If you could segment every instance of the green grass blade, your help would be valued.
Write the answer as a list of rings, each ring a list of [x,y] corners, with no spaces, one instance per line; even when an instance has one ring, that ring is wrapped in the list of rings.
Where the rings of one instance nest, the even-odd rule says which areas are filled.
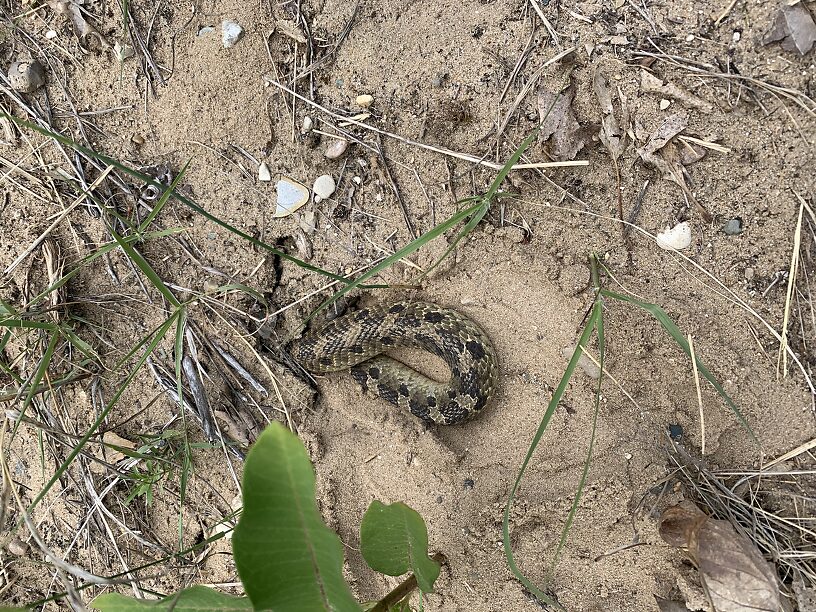
[[[137,351],[139,347],[149,340],[147,348],[125,380],[108,403],[103,409],[87,431],[78,441],[66,459],[57,469],[51,478],[40,491],[26,510],[30,514],[42,500],[51,488],[62,476],[90,439],[98,430],[108,415],[137,374],[146,360],[176,321],[179,312],[176,312],[160,325],[158,329],[152,337],[148,336],[137,344],[120,362],[122,363]]]
[[[481,201],[474,205],[456,213],[446,220],[412,241],[352,281],[346,280],[346,285],[333,295],[320,304],[304,321],[303,326],[319,312],[356,287],[361,287],[364,281],[374,276],[394,263],[414,252],[430,241],[456,226],[470,215],[475,213],[482,205]]]
[[[164,296],[167,301],[178,309],[181,305],[174,295],[140,253],[135,249],[128,242],[123,240],[114,229],[109,227],[109,231],[114,239],[124,251],[126,255],[142,272],[148,279],[153,286]]]
[[[510,511],[517,491],[528,464],[544,433],[556,409],[577,366],[581,353],[581,349],[585,347],[600,315],[600,306],[596,303],[578,341],[578,346],[573,354],[540,422],[512,488],[505,507],[502,526],[504,551],[510,570],[522,584],[539,599],[548,604],[562,609],[558,603],[531,582],[519,569],[514,558],[510,541],[509,526]]]
[[[150,213],[147,216],[140,225],[138,229],[139,234],[144,232],[158,215],[164,207],[173,193],[175,192],[181,180],[185,174],[192,160],[188,160],[176,176],[169,187],[164,191]]]
[[[640,300],[629,296],[605,289],[600,290],[602,296],[638,306],[653,316],[685,353],[691,359],[691,350],[687,339],[667,313],[658,305]],[[719,382],[710,372],[702,362],[699,357],[695,355],[695,362],[699,371],[712,386],[728,406],[756,444],[760,444],[757,438],[741,412]]]
[[[549,573],[551,579],[554,574],[555,569],[577,512],[591,464],[596,436],[599,408],[604,370],[605,341],[603,319],[603,302],[597,299],[593,307],[593,312],[597,311],[594,327],[597,334],[599,350],[599,364],[600,374],[594,399],[593,416],[589,444],[585,461],[575,496],[560,536],[559,542],[550,565]],[[575,349],[580,358],[582,352],[581,348]]]

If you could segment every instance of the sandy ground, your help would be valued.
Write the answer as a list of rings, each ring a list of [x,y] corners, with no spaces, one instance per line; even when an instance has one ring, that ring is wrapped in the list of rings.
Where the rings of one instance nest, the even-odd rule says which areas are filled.
[[[485,220],[419,288],[407,288],[443,252],[453,235],[437,240],[379,277],[394,288],[353,294],[361,304],[412,296],[454,307],[480,323],[495,343],[501,365],[501,388],[491,408],[463,427],[431,428],[362,391],[344,374],[320,378],[317,398],[267,352],[263,369],[249,347],[276,347],[328,293],[313,295],[268,321],[261,335],[247,315],[263,317],[263,310],[246,294],[201,301],[190,313],[202,336],[222,342],[271,390],[273,373],[279,389],[254,407],[224,396],[213,408],[249,413],[243,433],[251,440],[264,420],[288,416],[315,460],[320,509],[346,545],[347,577],[361,600],[376,599],[399,582],[370,572],[359,554],[359,521],[371,500],[407,502],[427,519],[432,549],[445,552],[449,561],[426,610],[536,610],[540,607],[509,572],[501,545],[501,521],[506,498],[566,363],[562,350],[574,344],[591,300],[588,255],[596,251],[611,272],[604,285],[664,306],[736,403],[761,441],[761,452],[711,387],[703,386],[705,458],[713,468],[749,468],[814,438],[813,399],[798,368],[777,377],[777,343],[763,322],[780,331],[799,203],[794,194],[814,198],[815,115],[755,83],[749,91],[739,81],[701,77],[665,60],[650,64],[635,52],[665,53],[814,95],[815,59],[761,44],[778,3],[737,3],[718,26],[713,23],[729,3],[543,2],[536,4],[557,33],[559,50],[530,3],[518,1],[360,2],[303,1],[298,24],[295,4],[227,2],[131,3],[137,29],[145,36],[164,83],[132,57],[119,66],[110,50],[81,51],[67,21],[46,6],[19,21],[30,39],[6,27],[0,45],[5,67],[25,47],[50,59],[47,87],[25,99],[52,112],[55,127],[80,140],[73,106],[93,147],[133,167],[166,166],[174,175],[190,161],[179,190],[226,223],[336,274],[362,268],[454,214],[459,199],[486,191],[496,172],[357,128],[343,126],[324,112],[282,93],[264,77],[290,82],[294,63],[304,73],[304,22],[312,35],[314,59],[328,57],[297,83],[297,92],[332,112],[356,116],[358,94],[374,96],[367,124],[400,136],[501,163],[538,122],[537,90],[556,92],[571,82],[585,167],[513,172],[501,188],[519,195],[496,202]],[[656,495],[669,471],[666,454],[668,425],[681,425],[685,446],[699,455],[703,441],[694,376],[688,360],[648,313],[611,301],[606,311],[607,369],[591,466],[574,525],[548,586],[569,610],[653,610],[655,598],[694,592],[695,574],[681,553],[660,541],[655,524],[661,510],[684,494]],[[110,515],[93,510],[88,479],[100,493],[114,475],[83,456],[33,515],[47,546],[90,572],[106,576],[160,557],[178,547],[179,482],[177,469],[155,487],[153,500],[125,502],[132,485],[120,481],[102,497]],[[586,458],[592,425],[595,382],[581,372],[571,382],[530,464],[511,514],[511,537],[518,564],[538,585],[545,579]],[[273,257],[176,202],[167,205],[158,226],[185,230],[179,237],[146,241],[139,248],[161,277],[186,298],[212,284],[240,283],[265,294],[274,311],[321,289],[328,280]],[[112,252],[109,268],[99,260],[67,285],[78,333],[112,364],[166,315],[155,291],[148,300],[121,254]],[[624,215],[650,233],[690,220],[693,244],[679,256],[660,249],[650,237],[633,231],[629,251],[616,221],[618,188],[612,161],[597,135],[603,116],[592,86],[598,69],[625,95],[636,142],[619,159]],[[184,547],[201,540],[235,504],[241,465],[215,448],[194,452],[194,474],[182,511]],[[0,266],[5,269],[73,198],[42,197],[45,187],[5,165],[0,213]],[[689,122],[685,133],[728,148],[686,166],[693,194],[714,218],[706,223],[677,185],[643,164],[635,149],[675,112]],[[141,372],[104,425],[127,440],[181,428],[176,409],[147,370]],[[235,593],[237,575],[224,541],[137,582],[141,587],[165,593],[192,583],[216,584]],[[29,504],[70,449],[50,442],[40,447],[35,427],[26,425],[5,451],[20,496]],[[3,601],[21,605],[63,590],[60,582],[42,569],[39,547],[20,529],[29,554],[3,553]],[[81,435],[123,378],[112,370],[62,389],[52,400],[59,426]],[[275,183],[257,182],[257,165],[240,150],[269,165],[274,180],[282,174],[309,185],[323,173],[338,181],[336,195],[286,218],[274,219]],[[791,345],[809,374],[815,362],[811,292],[814,244],[806,233],[799,295],[791,314]],[[51,232],[72,265],[110,237],[101,219],[79,207]],[[37,177],[67,164],[46,143],[42,160],[29,152],[41,139],[27,131],[26,138],[5,146],[2,156]],[[19,306],[28,283],[42,281],[42,260],[32,257],[0,281],[0,297]],[[706,110],[642,90],[643,67],[712,105]],[[85,2],[95,25],[112,42],[122,37],[122,14],[114,3]],[[358,139],[339,160],[325,159],[328,135],[299,133],[306,115],[320,132],[346,131]],[[0,357],[22,376],[33,364],[19,359],[27,340],[15,339]],[[244,27],[244,38],[225,50],[219,31],[226,18]],[[532,83],[497,141],[496,130],[527,83]],[[552,146],[536,142],[527,157],[548,162]],[[540,68],[559,51],[574,46],[570,59]],[[32,6],[12,1],[5,14],[22,15]],[[728,236],[721,228],[737,217],[742,233]],[[170,341],[158,356],[172,364]],[[334,45],[354,14],[348,35]],[[71,187],[54,177],[62,194]]]

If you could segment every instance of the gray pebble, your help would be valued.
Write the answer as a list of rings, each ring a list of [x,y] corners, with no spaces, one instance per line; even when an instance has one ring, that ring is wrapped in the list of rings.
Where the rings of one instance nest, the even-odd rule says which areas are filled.
[[[742,218],[741,220],[739,217],[728,220],[723,227],[724,233],[728,235],[738,235],[742,233],[743,227]]]
[[[24,93],[31,93],[42,87],[45,83],[45,71],[43,66],[38,60],[25,60],[13,62],[9,68],[8,79],[14,90]]]

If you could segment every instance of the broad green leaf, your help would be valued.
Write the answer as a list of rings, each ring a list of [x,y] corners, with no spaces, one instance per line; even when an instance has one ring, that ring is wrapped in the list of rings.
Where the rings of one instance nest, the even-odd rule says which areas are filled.
[[[98,596],[89,604],[91,608],[107,612],[154,612],[162,610],[177,612],[226,612],[254,610],[250,601],[247,597],[240,597],[224,594],[207,587],[196,585],[159,600],[152,600],[138,599],[117,593],[109,593]]]
[[[315,476],[305,449],[297,437],[279,423],[273,422],[261,435],[247,456],[243,479],[243,512],[233,535],[233,551],[237,569],[246,591],[256,608],[281,612],[360,612],[361,608],[354,599],[342,576],[343,550],[339,537],[324,525],[315,500]]]
[[[392,576],[398,576],[410,571],[414,572],[419,588],[424,592],[430,592],[440,572],[440,565],[428,557],[428,531],[421,515],[400,501],[387,506],[374,499],[364,516],[361,526],[361,552],[367,564],[376,571]]]

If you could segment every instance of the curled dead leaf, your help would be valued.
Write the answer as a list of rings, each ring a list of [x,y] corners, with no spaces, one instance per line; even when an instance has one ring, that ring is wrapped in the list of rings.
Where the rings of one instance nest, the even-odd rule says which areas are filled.
[[[641,90],[647,93],[653,93],[677,100],[687,107],[699,110],[706,113],[713,112],[713,105],[692,93],[672,83],[666,82],[665,84],[662,80],[646,70],[641,70]]]
[[[614,113],[613,99],[608,80],[597,65],[593,75],[593,89],[600,105],[603,117],[599,138],[615,161],[619,158],[626,146],[626,128],[629,123],[629,112],[626,98],[618,87],[617,93],[621,109],[621,121],[619,122]]]
[[[85,44],[87,39],[91,36],[97,39],[103,48],[110,48],[111,46],[105,37],[92,25],[86,20],[82,13],[78,4],[75,0],[48,0],[48,4],[54,11],[67,17],[71,23],[75,32],[81,43]]]
[[[585,144],[580,126],[576,119],[571,106],[575,93],[573,85],[560,92],[555,94],[540,88],[538,94],[538,107],[541,120],[540,137],[543,142],[552,139],[551,153],[554,159],[561,161],[572,160]]]
[[[743,612],[748,609],[757,612],[780,612],[782,603],[775,572],[756,547],[748,538],[738,533],[730,522],[709,518],[690,502],[684,502],[679,505],[668,508],[661,517],[659,528],[661,537],[670,545],[687,548],[689,555],[698,568],[702,585],[711,604],[716,612]]]

